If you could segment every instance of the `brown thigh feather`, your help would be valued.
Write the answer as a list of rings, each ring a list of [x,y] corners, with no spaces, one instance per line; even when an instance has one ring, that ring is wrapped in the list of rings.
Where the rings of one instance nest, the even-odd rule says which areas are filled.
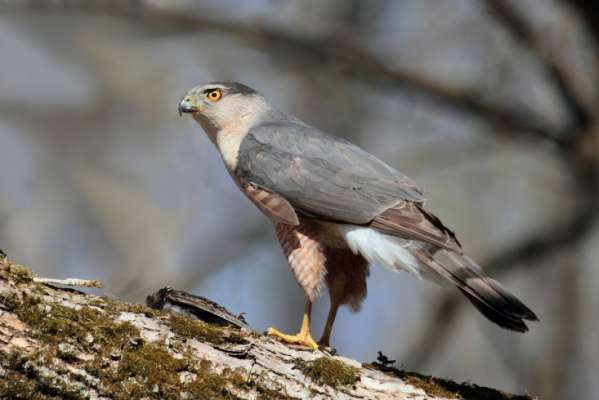
[[[299,225],[295,226],[280,223],[275,225],[276,234],[293,273],[298,283],[310,300],[314,300],[320,291],[322,285],[326,282],[331,298],[337,305],[348,304],[354,311],[358,310],[367,293],[366,280],[369,274],[368,261],[360,255],[354,255],[348,247],[340,247],[340,242],[330,235],[323,225],[316,221],[310,221],[302,220]]]
[[[358,311],[367,294],[367,285],[366,281],[369,274],[369,268],[367,260],[360,255],[355,255],[348,249],[341,249],[328,247],[326,250],[326,267],[327,273],[325,278],[332,302],[338,305],[348,304],[353,311]]]

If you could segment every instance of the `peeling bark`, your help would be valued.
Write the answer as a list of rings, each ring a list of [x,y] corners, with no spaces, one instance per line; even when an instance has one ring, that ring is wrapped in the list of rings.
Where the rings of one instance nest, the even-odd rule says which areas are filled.
[[[397,370],[383,357],[370,365],[346,358],[289,347],[273,339],[242,328],[213,325],[184,316],[58,287],[36,280],[24,267],[13,264],[0,255],[0,398],[48,399],[53,398],[88,399],[130,398],[203,399],[453,399],[530,399],[525,396],[516,396],[468,384],[461,384]]]

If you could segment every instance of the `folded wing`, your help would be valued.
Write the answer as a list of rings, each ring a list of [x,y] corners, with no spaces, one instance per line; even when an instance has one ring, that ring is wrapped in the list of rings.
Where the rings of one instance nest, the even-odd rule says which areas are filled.
[[[362,224],[368,223],[375,217],[403,200],[421,203],[425,200],[422,193],[412,180],[360,148],[337,137],[325,133],[296,121],[285,121],[262,125],[251,130],[242,142],[239,153],[236,174],[244,184],[252,183],[282,196],[293,206],[298,215],[326,220]]]

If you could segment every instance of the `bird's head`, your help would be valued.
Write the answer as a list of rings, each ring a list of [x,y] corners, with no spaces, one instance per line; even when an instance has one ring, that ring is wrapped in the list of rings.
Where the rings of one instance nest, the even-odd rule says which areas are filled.
[[[179,114],[187,113],[200,123],[206,132],[211,136],[215,135],[218,131],[232,125],[237,125],[258,119],[268,109],[268,105],[262,95],[248,86],[235,82],[214,82],[197,86],[189,90],[179,103],[178,108]]]

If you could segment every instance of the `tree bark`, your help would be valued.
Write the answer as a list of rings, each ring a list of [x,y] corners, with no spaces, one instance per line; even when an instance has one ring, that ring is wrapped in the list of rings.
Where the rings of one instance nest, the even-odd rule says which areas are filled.
[[[469,384],[462,384],[398,370],[382,354],[377,362],[368,364],[318,351],[313,352],[287,346],[271,338],[238,327],[214,325],[188,317],[57,286],[54,280],[35,279],[26,268],[12,263],[0,255],[0,398],[19,399],[113,399],[157,398],[165,399],[412,399],[529,399]]]

